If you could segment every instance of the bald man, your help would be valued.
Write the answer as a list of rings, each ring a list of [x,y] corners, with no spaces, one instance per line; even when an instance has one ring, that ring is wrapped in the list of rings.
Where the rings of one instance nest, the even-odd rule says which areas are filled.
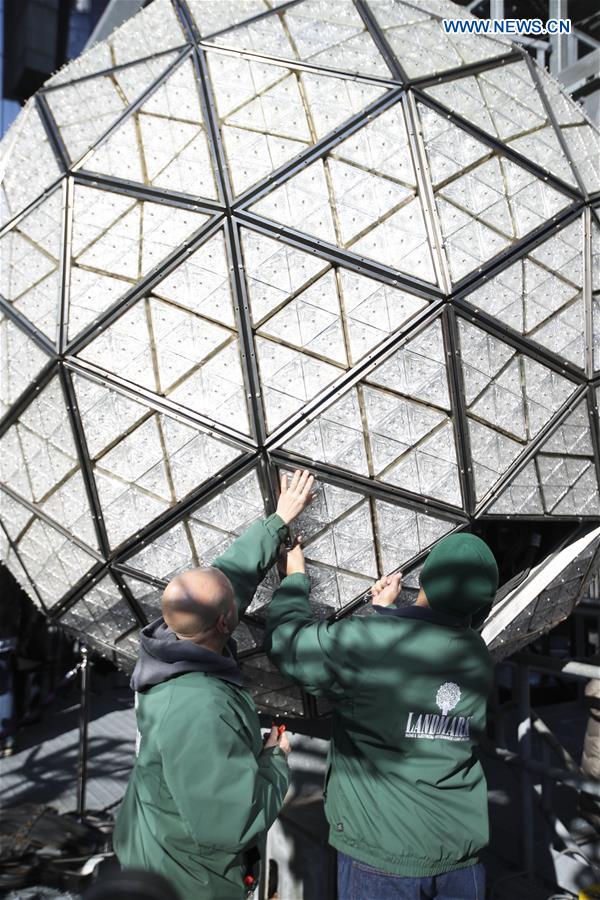
[[[295,471],[290,483],[284,474],[276,513],[250,526],[212,566],[183,572],[168,584],[161,599],[163,616],[142,630],[139,656],[131,682],[136,694],[138,742],[136,763],[117,819],[113,840],[116,855],[123,866],[159,871],[173,883],[182,900],[243,900],[257,875],[256,866],[266,832],[279,814],[289,783],[287,738],[274,728],[263,744],[256,707],[243,685],[232,636],[257,587],[277,557],[280,544],[288,538],[288,526],[310,501],[314,478],[307,472]]]

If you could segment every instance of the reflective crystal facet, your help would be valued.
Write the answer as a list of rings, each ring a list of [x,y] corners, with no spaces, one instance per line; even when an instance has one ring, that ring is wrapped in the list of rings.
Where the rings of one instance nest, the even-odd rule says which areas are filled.
[[[449,0],[155,0],[58,72],[24,108],[0,143],[0,558],[34,600],[98,653],[130,672],[139,651],[139,626],[160,615],[163,588],[180,571],[214,563],[247,527],[275,510],[279,477],[301,464],[316,474],[316,498],[293,527],[303,534],[313,610],[318,619],[373,614],[368,594],[375,579],[402,568],[405,574],[399,605],[414,602],[427,551],[444,535],[464,526],[490,536],[485,519],[600,520],[597,461],[600,352],[599,132],[561,86],[517,44],[470,30],[479,20]],[[234,633],[248,689],[263,711],[302,716],[313,706],[275,671],[264,650],[265,612],[280,579],[271,567]],[[544,631],[572,610],[589,564],[600,570],[600,554],[593,545],[504,630],[511,648]],[[466,26],[446,32],[444,18]]]

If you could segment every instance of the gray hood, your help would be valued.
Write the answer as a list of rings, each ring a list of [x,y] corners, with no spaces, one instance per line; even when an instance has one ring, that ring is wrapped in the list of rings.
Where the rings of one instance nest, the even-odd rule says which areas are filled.
[[[203,672],[238,686],[243,686],[243,677],[235,657],[235,641],[229,641],[222,656],[187,640],[179,640],[161,617],[146,626],[140,633],[140,652],[131,680],[131,686],[134,691],[142,691],[180,675],[192,672]]]

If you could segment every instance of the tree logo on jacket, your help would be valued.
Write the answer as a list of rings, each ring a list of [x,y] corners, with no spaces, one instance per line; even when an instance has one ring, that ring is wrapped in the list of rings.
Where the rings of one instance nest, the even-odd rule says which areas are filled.
[[[461,699],[461,690],[455,682],[445,682],[438,688],[435,698],[435,703],[441,712],[441,715],[433,713],[411,711],[408,715],[405,733],[405,737],[423,739],[438,739],[454,741],[470,741],[470,716],[454,716],[448,715],[457,705]]]
[[[441,711],[445,717],[459,702],[461,697],[461,692],[459,686],[452,682],[446,682],[439,687],[436,696],[436,704]]]

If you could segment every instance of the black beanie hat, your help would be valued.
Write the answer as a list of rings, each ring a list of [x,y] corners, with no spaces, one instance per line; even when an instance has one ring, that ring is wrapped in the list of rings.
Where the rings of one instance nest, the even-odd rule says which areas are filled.
[[[498,570],[495,558],[486,543],[476,536],[468,533],[456,533],[443,538],[432,550],[425,561],[420,580],[430,607],[439,612],[462,618],[472,615],[493,602],[498,586]]]

